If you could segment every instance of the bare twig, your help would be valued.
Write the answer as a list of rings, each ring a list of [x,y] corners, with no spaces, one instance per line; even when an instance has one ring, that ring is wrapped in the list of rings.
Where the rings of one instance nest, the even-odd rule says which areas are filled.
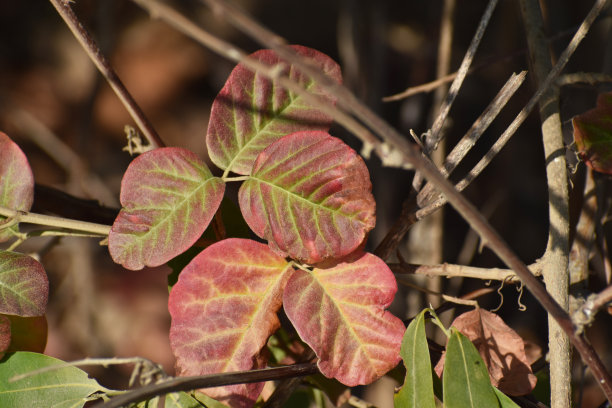
[[[586,288],[588,277],[588,270],[589,254],[594,241],[595,229],[595,218],[597,211],[597,198],[595,192],[595,183],[592,170],[587,167],[582,209],[576,226],[576,230],[569,257],[570,286],[578,284]]]
[[[163,147],[164,143],[124,85],[108,61],[87,31],[82,25],[70,7],[69,2],[62,0],[49,0],[55,8],[78,41],[87,53],[89,57],[107,81],[113,90],[119,98],[152,147]]]
[[[508,80],[489,105],[485,109],[469,130],[455,146],[449,154],[440,170],[443,175],[447,176],[452,173],[461,161],[473,147],[477,141],[522,84],[526,76],[526,70],[518,74],[512,74]],[[417,203],[421,208],[430,198],[432,193],[433,187],[429,182],[419,193],[417,197]]]
[[[497,4],[498,0],[490,0],[480,21],[476,32],[460,66],[456,77],[451,85],[446,99],[440,109],[440,113],[433,125],[429,136],[426,140],[426,155],[436,148],[442,137],[441,130],[452,105],[464,80],[488,24]]]
[[[602,83],[612,83],[612,75],[602,73],[580,72],[577,73],[572,73],[559,76],[556,82],[558,86],[564,86],[576,84],[581,83],[592,85],[596,85]]]
[[[437,265],[419,265],[403,263],[390,263],[388,265],[393,272],[397,274],[416,274],[432,276],[441,276],[449,278],[457,277],[472,278],[484,280],[496,280],[517,283],[521,280],[511,269],[473,267],[446,263]],[[540,276],[542,272],[542,262],[538,261],[528,267],[531,272],[535,276]]]
[[[313,363],[306,363],[282,367],[211,375],[173,378],[159,383],[146,386],[126,393],[110,399],[108,402],[95,404],[92,408],[118,408],[134,402],[144,401],[154,397],[174,392],[191,390],[221,386],[277,380],[287,378],[305,376],[318,373],[317,365]]]
[[[109,234],[111,227],[106,225],[98,224],[82,221],[38,214],[24,211],[17,211],[4,207],[0,207],[0,215],[6,217],[10,221],[28,223],[49,226],[49,227],[64,228],[77,231],[87,232],[101,236],[105,236]]]

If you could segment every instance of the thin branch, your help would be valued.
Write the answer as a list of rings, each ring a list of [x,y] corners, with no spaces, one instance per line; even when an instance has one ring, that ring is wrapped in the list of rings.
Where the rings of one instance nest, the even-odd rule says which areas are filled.
[[[282,367],[218,374],[199,376],[171,378],[160,383],[149,385],[126,393],[110,399],[108,402],[95,404],[92,408],[117,408],[133,403],[150,399],[154,397],[174,392],[185,391],[222,386],[277,380],[287,378],[306,376],[318,373],[319,371],[317,365],[313,363],[306,363]]]
[[[580,309],[575,313],[574,317],[581,316],[580,320],[576,322],[582,326],[583,326],[591,323],[598,311],[605,306],[612,302],[612,286],[605,287],[605,289],[594,296],[590,296]]]
[[[495,280],[516,283],[520,282],[519,278],[511,269],[491,268],[483,268],[452,264],[445,263],[437,265],[419,265],[404,263],[390,263],[388,265],[393,272],[397,274],[415,274],[431,276],[441,276],[449,278],[457,277],[481,279],[482,280]],[[534,276],[541,276],[543,266],[541,260],[528,266],[529,269]]]
[[[442,137],[442,128],[451,107],[467,74],[469,68],[473,60],[474,56],[497,4],[498,0],[490,0],[480,21],[475,34],[461,64],[456,77],[452,83],[446,98],[440,109],[440,113],[437,117],[431,129],[431,133],[425,141],[426,145],[426,149],[425,153],[428,154],[436,148]]]
[[[151,146],[155,148],[164,146],[163,142],[136,102],[126,88],[116,73],[91,36],[82,25],[70,7],[69,1],[61,0],[49,0],[55,8],[94,64],[105,78],[113,90],[119,98],[130,115],[149,142]]]
[[[586,288],[588,281],[588,270],[589,256],[594,241],[595,231],[595,217],[597,213],[597,201],[595,181],[593,175],[593,171],[587,167],[586,174],[586,181],[584,189],[583,203],[578,221],[576,226],[576,230],[570,253],[569,263],[570,285],[579,285]]]
[[[523,71],[517,75],[514,72],[495,97],[473,124],[469,130],[455,146],[446,158],[442,167],[440,170],[443,175],[447,176],[452,173],[467,154],[474,146],[480,137],[498,115],[525,80],[527,71]],[[422,207],[430,198],[433,191],[433,186],[429,182],[419,193],[417,197],[417,203]]]
[[[573,73],[562,75],[556,80],[557,86],[563,86],[572,85],[580,83],[583,83],[591,85],[596,85],[602,83],[612,83],[612,75],[608,74],[601,73],[581,72]]]
[[[71,230],[87,232],[101,236],[107,236],[110,231],[110,226],[88,222],[34,213],[23,211],[19,211],[0,206],[0,215],[5,217],[9,220],[18,223],[22,222],[59,228],[63,228]]]

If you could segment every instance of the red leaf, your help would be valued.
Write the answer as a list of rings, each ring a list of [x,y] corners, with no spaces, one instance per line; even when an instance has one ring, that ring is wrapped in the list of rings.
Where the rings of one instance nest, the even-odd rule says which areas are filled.
[[[458,316],[451,325],[471,340],[478,350],[488,369],[492,384],[505,394],[516,396],[528,395],[534,388],[537,380],[530,367],[525,351],[524,342],[518,334],[504,323],[502,319],[497,315],[482,309],[476,309]],[[444,363],[444,354],[434,369],[440,376]]]
[[[211,160],[222,169],[245,175],[250,174],[253,163],[260,152],[273,142],[287,134],[302,130],[327,130],[331,124],[332,118],[314,106],[304,101],[303,97],[288,91],[278,83],[251,71],[242,64],[238,64],[233,70],[223,88],[213,102],[206,141]],[[293,46],[293,49],[337,82],[341,82],[341,75],[339,66],[325,54],[302,46]],[[279,71],[279,75],[286,76],[306,88],[309,92],[335,104],[336,97],[326,92],[322,87],[287,62]],[[273,50],[260,50],[249,56],[267,65],[275,65],[283,62]]]
[[[39,316],[44,314],[48,298],[49,287],[46,273],[42,265],[33,258],[19,253],[4,251],[0,251],[0,313],[22,316]]]
[[[579,157],[590,167],[594,170],[612,175],[612,93],[598,95],[597,107],[573,118],[574,138]]]
[[[400,347],[405,328],[401,320],[385,310],[390,304],[397,290],[395,278],[385,263],[374,255],[366,253],[353,253],[337,264],[326,263],[310,272],[296,270],[289,279],[283,297],[285,311],[300,336],[315,352],[319,358],[318,366],[323,375],[334,378],[348,386],[371,383],[396,366],[400,359]]]
[[[276,312],[281,306],[283,289],[291,268],[288,262],[271,251],[266,245],[245,239],[228,239],[213,244],[197,255],[181,273],[177,282],[170,292],[169,308],[172,319],[170,334],[171,345],[177,360],[177,369],[180,375],[200,375],[260,368],[265,365],[265,358],[259,354],[268,338],[280,325]],[[263,383],[257,383],[207,389],[201,391],[216,399],[232,406],[247,407],[253,405],[263,387]]]
[[[141,155],[130,164],[122,180],[120,201],[123,207],[116,219],[109,235],[109,251],[114,261],[129,269],[136,270],[148,266],[157,266],[161,265],[188,249],[200,237],[211,221],[223,197],[225,185],[221,179],[213,176],[203,161],[198,158],[196,154],[182,148],[159,148]]]
[[[311,264],[333,257],[338,258],[354,251],[363,241],[367,232],[375,226],[375,204],[372,194],[368,170],[360,156],[342,141],[324,132],[304,131],[288,135],[269,146],[258,157],[251,176],[242,185],[239,192],[239,204],[245,220],[257,235],[268,240],[271,248],[281,254]]]
[[[6,207],[15,210],[29,211],[32,205],[34,190],[34,181],[31,169],[26,157],[19,147],[4,133],[0,132],[0,206]],[[14,235],[10,231],[3,230],[0,225],[0,242],[6,241]],[[12,227],[14,232],[18,232],[16,227]],[[0,222],[6,217],[0,216]]]

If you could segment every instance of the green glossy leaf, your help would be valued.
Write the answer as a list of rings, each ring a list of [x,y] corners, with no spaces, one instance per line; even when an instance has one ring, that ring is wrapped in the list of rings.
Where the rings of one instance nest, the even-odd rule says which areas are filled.
[[[500,406],[500,408],[520,408],[520,406],[516,404],[513,400],[498,389],[494,387],[492,387],[493,390],[498,399]]]
[[[588,111],[573,118],[574,138],[579,157],[589,166],[595,171],[612,174],[612,105],[610,104],[611,94],[601,94],[598,99],[597,106],[593,109]]]
[[[258,154],[273,142],[286,135],[300,130],[328,130],[333,118],[304,100],[302,96],[286,90],[276,80],[272,81],[258,73],[253,72],[242,64],[238,64],[232,72],[223,88],[215,99],[211,111],[206,140],[209,155],[214,164],[222,169],[245,175],[251,174],[251,169]],[[267,65],[284,64],[278,71],[279,76],[285,76],[302,86],[314,95],[333,104],[337,99],[292,65],[281,60],[273,50],[260,50],[248,56]],[[294,50],[335,81],[341,82],[341,75],[339,66],[327,56],[315,50],[301,46],[293,46]]]
[[[220,178],[213,177],[206,165],[196,154],[182,148],[159,148],[141,155],[130,164],[122,180],[120,201],[123,207],[113,224],[109,237],[109,250],[113,260],[128,269],[137,270],[147,266],[158,266],[167,262],[193,245],[206,229],[218,208],[224,194],[225,184]]]
[[[18,375],[28,373],[49,366],[66,364],[62,361],[45,355],[29,352],[17,352],[8,354],[0,362],[0,407],[35,407],[72,408],[83,407],[88,396],[96,392],[104,389],[94,380],[88,377],[87,373],[80,369],[72,366],[62,367],[51,371],[47,371],[15,381],[8,381]]]
[[[278,253],[311,264],[330,258],[339,258],[352,252],[363,242],[366,235],[375,225],[375,204],[368,170],[360,156],[342,141],[324,132],[304,131],[288,135],[269,146],[258,157],[251,176],[242,185],[239,192],[239,204],[245,220],[257,235],[267,240],[271,248]]]
[[[443,378],[443,398],[445,408],[478,408],[487,407],[492,408],[499,407],[499,403],[491,385],[488,372],[485,364],[477,350],[469,339],[454,328],[451,328],[451,335],[447,344]]]
[[[435,403],[433,387],[432,370],[429,354],[429,350],[425,330],[425,315],[428,309],[424,309],[412,320],[405,333],[402,342],[400,354],[406,368],[406,375],[404,384],[400,390],[394,397],[394,406],[400,408],[435,408]]]
[[[26,157],[19,147],[4,133],[0,132],[0,206],[16,210],[29,211],[32,205],[34,190],[34,181],[32,172]],[[17,225],[9,227],[11,231],[3,230],[0,225],[0,242],[5,241],[12,237],[14,233],[18,231]],[[0,215],[0,223],[6,218]]]
[[[39,316],[44,314],[48,298],[49,286],[47,276],[42,265],[32,257],[18,253],[0,250],[0,313],[23,316]]]

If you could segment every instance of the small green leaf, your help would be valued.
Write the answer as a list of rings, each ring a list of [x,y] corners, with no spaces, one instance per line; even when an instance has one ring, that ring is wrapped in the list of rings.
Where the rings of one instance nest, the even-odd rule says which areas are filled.
[[[425,314],[428,310],[424,308],[413,320],[408,327],[403,337],[400,354],[406,367],[406,375],[403,387],[394,397],[394,406],[404,408],[414,407],[419,408],[435,407],[431,364],[425,331]]]
[[[499,407],[499,402],[492,388],[486,366],[475,347],[468,338],[463,335],[453,327],[447,346],[443,377],[443,391],[444,407],[449,408],[466,408]]]
[[[7,355],[0,363],[0,407],[35,407],[72,408],[83,407],[88,396],[96,392],[105,389],[94,380],[88,377],[87,373],[73,366],[64,366],[54,370],[32,375],[16,381],[10,381],[13,377],[31,372],[45,367],[65,364],[60,360],[41,354],[29,352],[15,352]]]
[[[501,408],[520,408],[512,399],[496,388],[492,386],[492,388],[496,395],[498,399]]]

